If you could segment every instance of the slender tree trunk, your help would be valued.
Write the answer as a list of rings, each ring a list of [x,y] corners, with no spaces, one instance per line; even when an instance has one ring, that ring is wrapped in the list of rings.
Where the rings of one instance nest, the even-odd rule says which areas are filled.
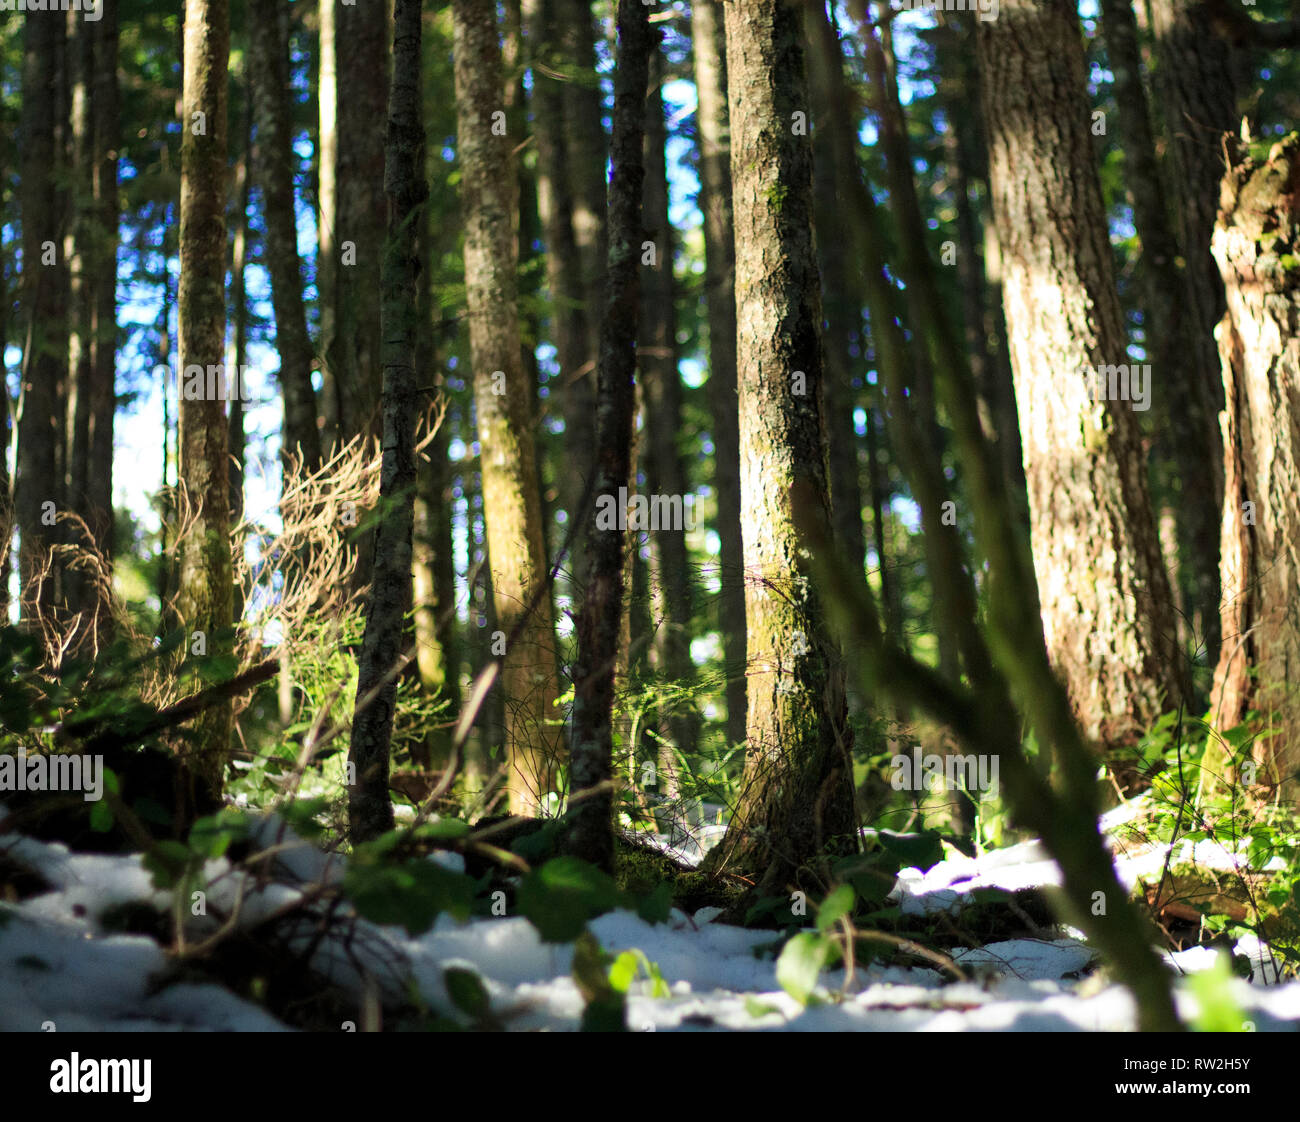
[[[507,735],[510,805],[514,813],[536,813],[554,786],[560,746],[554,703],[557,692],[554,634],[550,600],[543,590],[547,570],[542,537],[542,513],[532,432],[531,391],[521,360],[517,302],[514,224],[517,186],[512,159],[513,141],[506,129],[498,31],[493,10],[470,0],[457,0],[455,7],[455,75],[465,232],[465,270],[472,365],[483,480],[484,505],[498,627],[506,638],[501,688],[509,703]]]
[[[598,512],[617,506],[619,489],[629,487],[635,401],[635,372],[642,231],[643,147],[649,60],[653,45],[646,8],[636,0],[619,0],[617,11],[618,43],[610,189],[608,281],[609,295],[602,322],[597,399],[596,491],[599,507],[590,535],[590,566],[578,626],[579,656],[576,670],[571,759],[571,797],[584,800],[572,810],[568,850],[610,872],[613,866],[612,801],[610,791],[595,791],[612,778],[611,715],[625,591],[625,532],[617,520],[612,527]]]
[[[1177,527],[1178,551],[1170,560],[1178,563],[1186,608],[1212,665],[1217,657],[1219,636],[1219,556],[1220,499],[1223,485],[1215,387],[1219,376],[1211,339],[1199,335],[1203,326],[1192,312],[1195,299],[1178,264],[1180,253],[1162,183],[1140,66],[1136,25],[1130,0],[1102,0],[1101,12],[1116,101],[1120,108],[1117,125],[1125,162],[1125,181],[1140,242],[1145,347],[1159,381],[1168,391],[1157,396],[1157,446],[1161,460],[1169,464],[1170,503]]]
[[[1226,401],[1224,457],[1227,483],[1222,537],[1223,645],[1214,685],[1215,724],[1226,730],[1240,724],[1251,709],[1259,714],[1259,728],[1274,730],[1253,746],[1259,770],[1253,782],[1270,788],[1283,783],[1282,798],[1291,803],[1300,801],[1300,609],[1295,593],[1300,567],[1300,276],[1291,255],[1300,235],[1300,142],[1294,134],[1274,145],[1266,158],[1250,157],[1233,141],[1233,161],[1224,182],[1220,218],[1213,237],[1213,252],[1226,287],[1228,312],[1218,331]]]
[[[94,121],[92,108],[94,68],[94,25],[69,12],[68,17],[68,60],[70,109],[68,154],[70,219],[67,257],[70,279],[68,376],[66,406],[66,462],[64,484],[68,512],[89,523],[86,495],[89,476],[90,395],[94,344],[95,291],[94,244],[97,236],[94,200]],[[91,624],[96,608],[93,582],[82,567],[73,564],[64,570],[64,594],[69,612],[84,616],[74,644],[76,650],[86,650],[97,629]],[[65,527],[65,539],[76,547],[95,544],[80,527],[70,522]]]
[[[96,24],[94,91],[94,177],[93,190],[97,219],[97,238],[93,248],[95,273],[94,349],[89,397],[88,474],[86,493],[87,517],[101,552],[111,558],[113,551],[113,481],[116,359],[117,355],[117,249],[119,237],[118,149],[120,141],[118,68],[118,13],[115,6],[105,5]]]
[[[644,179],[642,210],[645,239],[653,242],[654,262],[644,268],[640,283],[640,324],[638,354],[647,430],[645,472],[649,497],[669,500],[663,510],[682,510],[682,524],[649,526],[655,571],[654,587],[655,623],[653,649],[659,677],[677,687],[689,689],[695,677],[690,648],[693,613],[693,583],[685,531],[686,504],[689,488],[677,442],[682,426],[682,389],[677,363],[673,231],[670,223],[666,155],[667,136],[661,87],[665,66],[660,50],[651,51],[643,159]],[[658,713],[661,742],[659,754],[659,793],[673,799],[677,792],[675,751],[694,752],[698,718],[692,700],[661,693]]]
[[[337,449],[341,436],[340,393],[336,371],[330,359],[335,347],[335,320],[337,293],[338,251],[334,225],[338,218],[337,166],[338,160],[338,46],[336,0],[318,0],[319,42],[319,69],[317,90],[318,144],[316,158],[318,191],[316,199],[318,242],[316,259],[318,300],[320,322],[321,390],[318,400],[323,455],[330,456]]]
[[[23,260],[22,289],[24,348],[20,388],[15,510],[20,538],[19,569],[21,613],[25,621],[44,614],[53,606],[55,591],[52,573],[47,573],[47,552],[56,539],[52,517],[59,508],[57,447],[63,427],[57,414],[67,363],[66,313],[63,301],[67,267],[63,255],[62,216],[58,191],[51,196],[51,184],[57,182],[63,162],[58,153],[59,58],[65,33],[63,19],[38,17],[25,20],[21,145],[22,168],[20,201],[23,215]]]
[[[383,254],[382,336],[385,341],[382,396],[384,436],[381,475],[381,512],[374,538],[374,568],[359,669],[357,700],[349,758],[355,769],[355,784],[349,792],[350,831],[355,842],[370,839],[391,828],[394,822],[388,787],[390,747],[406,614],[410,609],[416,469],[415,434],[421,398],[416,364],[419,266],[418,231],[428,193],[424,164],[424,135],[421,113],[421,53],[422,31],[420,0],[396,0],[393,48],[394,67],[389,102],[384,188],[389,204],[388,238]]]
[[[546,253],[546,274],[550,297],[550,332],[559,368],[559,403],[565,422],[564,451],[566,464],[561,476],[559,501],[569,520],[566,529],[580,519],[569,563],[572,572],[571,586],[578,583],[576,559],[584,556],[585,529],[581,523],[588,513],[577,509],[589,478],[593,432],[588,310],[584,302],[583,263],[574,232],[572,184],[564,86],[558,79],[560,60],[555,0],[526,0],[524,14],[532,50],[532,102],[533,130],[537,145],[537,201]]]
[[[229,43],[228,0],[187,0],[185,12],[180,227],[179,372],[223,364],[225,341],[227,98]],[[177,607],[192,658],[210,657],[227,650],[234,607],[229,513],[228,434],[224,401],[208,396],[192,401],[182,394],[179,406],[179,477],[196,512],[181,548]],[[196,770],[215,798],[221,795],[231,733],[232,707],[228,701],[211,706],[191,725],[197,735]]]
[[[829,531],[830,512],[820,328],[820,286],[812,234],[812,156],[809,138],[794,128],[796,114],[808,110],[800,8],[780,0],[756,0],[743,11],[734,4],[726,7],[727,68],[733,138],[731,171],[734,192],[742,513],[745,559],[749,675],[746,760],[739,806],[712,863],[750,870],[759,894],[778,894],[803,883],[801,871],[830,853],[852,849],[855,824],[842,666],[836,645],[825,629],[822,606],[806,570],[795,520],[796,504]]]
[[[245,65],[244,117],[241,124],[242,144],[240,157],[236,166],[234,186],[236,211],[231,256],[231,298],[233,321],[227,364],[228,372],[239,373],[247,363],[248,315],[245,275],[248,253],[249,214],[251,199],[251,179],[249,172],[253,134],[252,84]],[[244,484],[246,465],[246,442],[245,413],[242,401],[232,399],[229,405],[228,432],[230,463],[230,514],[232,533],[244,518]],[[245,604],[243,586],[235,586],[233,619],[237,624],[242,618]],[[243,538],[232,538],[234,550],[243,550]]]
[[[596,370],[600,346],[602,313],[607,294],[606,175],[606,139],[602,122],[602,95],[596,67],[595,32],[589,0],[551,0],[558,23],[560,57],[568,76],[562,87],[565,157],[573,234],[580,261],[580,281],[586,334],[584,362],[565,382],[563,399],[569,474],[573,480],[575,502],[595,470],[594,453],[596,434]],[[570,517],[581,519],[574,545],[574,557],[587,557],[587,512],[569,511]]]
[[[377,125],[388,113],[389,67],[387,2],[374,0],[354,5],[335,0],[336,70],[337,139],[335,181],[337,212],[333,225],[336,260],[331,267],[336,279],[333,316],[334,334],[327,357],[338,387],[340,432],[345,439],[361,433],[378,437],[381,427],[379,411],[381,358],[380,313],[381,264],[387,219],[384,191],[385,157],[383,132]],[[370,568],[365,548],[358,567],[362,584]]]
[[[1138,387],[1127,385],[1121,401],[1109,392],[1090,394],[1093,372],[1127,363],[1126,344],[1088,122],[1082,40],[1076,12],[1067,0],[1004,0],[998,20],[978,23],[994,210],[1002,249],[1004,288],[1028,481],[1033,549],[1048,647],[1087,739],[1109,746],[1132,745],[1161,713],[1184,698],[1172,601],[1153,520],[1132,397]],[[1165,382],[1148,383],[1146,392],[1167,392]]]
[[[295,159],[289,109],[288,44],[284,32],[288,17],[286,7],[277,0],[262,0],[249,6],[249,57],[257,133],[255,172],[260,185],[266,224],[265,258],[271,277],[277,348],[280,360],[279,378],[284,401],[284,426],[282,436],[282,460],[287,466],[292,456],[300,456],[303,468],[313,471],[321,462],[321,446],[311,374],[314,354],[308,332],[298,249],[293,164]]]
[[[734,746],[746,739],[746,651],[744,562],[740,516],[740,474],[736,356],[735,256],[730,163],[731,156],[723,10],[720,0],[699,0],[691,6],[694,76],[698,93],[697,137],[700,153],[701,208],[704,216],[705,256],[705,290],[710,370],[707,387],[714,447],[714,485],[717,509],[716,526],[719,537],[720,588],[718,621],[722,635],[726,671],[727,743]]]

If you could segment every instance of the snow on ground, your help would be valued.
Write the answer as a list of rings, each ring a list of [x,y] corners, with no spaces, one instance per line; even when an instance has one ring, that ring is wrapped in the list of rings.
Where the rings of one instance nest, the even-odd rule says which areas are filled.
[[[1128,992],[1093,973],[1097,956],[1078,938],[1013,939],[952,954],[971,980],[959,983],[939,968],[870,965],[847,980],[842,968],[823,972],[816,1002],[804,1009],[777,985],[774,956],[754,953],[777,937],[774,932],[745,930],[713,923],[718,909],[702,909],[691,918],[675,909],[668,924],[650,925],[631,912],[617,911],[593,920],[589,928],[608,952],[638,949],[657,967],[672,994],[656,998],[643,976],[628,991],[628,1025],[640,1031],[728,1029],[807,1031],[1006,1031],[1131,1030],[1137,1020]],[[215,985],[159,984],[170,963],[154,939],[110,931],[113,910],[140,903],[166,914],[171,894],[155,890],[139,856],[72,855],[64,846],[0,834],[0,854],[42,876],[52,889],[14,904],[0,903],[0,1030],[38,1030],[49,1020],[60,1030],[264,1030],[285,1028],[265,1010]],[[511,1029],[575,1029],[584,1004],[571,976],[572,946],[545,944],[523,917],[480,918],[461,925],[445,914],[421,937],[356,919],[344,937],[326,938],[311,950],[313,967],[348,992],[359,995],[368,973],[395,996],[412,980],[433,1008],[450,1011],[443,971],[458,965],[481,975],[497,1016]],[[237,910],[244,924],[301,901],[314,882],[337,880],[343,863],[297,841],[279,820],[267,817],[255,833],[261,845],[278,843],[275,879],[253,879],[223,859],[208,862],[204,871],[208,904],[216,917]],[[954,911],[975,888],[1021,889],[1059,883],[1059,871],[1035,841],[971,859],[954,852],[929,871],[903,870],[893,897],[907,915]],[[1265,949],[1245,939],[1235,949],[1252,960],[1255,984],[1234,980],[1234,997],[1258,1030],[1300,1028],[1300,981],[1279,985]],[[1192,973],[1214,964],[1214,951],[1196,948],[1167,957],[1180,972]],[[1117,862],[1126,884],[1164,859],[1145,852]],[[216,930],[217,918],[187,920],[188,939],[199,940]],[[1196,1013],[1195,998],[1180,984],[1179,1008],[1188,1019]],[[307,952],[313,933],[305,927],[289,941]],[[456,854],[430,858],[458,870]],[[692,842],[692,858],[714,839]]]

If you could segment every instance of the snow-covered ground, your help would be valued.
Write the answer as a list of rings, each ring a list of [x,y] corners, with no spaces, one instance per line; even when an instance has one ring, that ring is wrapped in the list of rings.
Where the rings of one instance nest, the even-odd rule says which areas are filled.
[[[650,925],[628,911],[613,912],[591,921],[589,928],[606,951],[639,950],[654,964],[672,992],[655,997],[645,977],[631,984],[627,1004],[628,1027],[638,1030],[1068,1031],[1133,1029],[1136,1013],[1127,991],[1092,973],[1096,955],[1078,938],[1015,939],[952,953],[971,980],[959,983],[937,968],[870,965],[846,980],[842,967],[822,972],[817,1001],[802,1007],[777,984],[775,959],[753,951],[775,935],[713,923],[715,908],[689,916],[675,910],[668,924]],[[52,890],[0,907],[0,1030],[38,1030],[50,1022],[59,1030],[272,1030],[286,1028],[262,1008],[213,984],[169,981],[169,958],[153,938],[106,931],[104,919],[128,904],[142,904],[167,914],[171,894],[157,891],[139,856],[72,855],[64,846],[0,834],[0,856],[41,876]],[[452,1011],[444,981],[446,969],[461,966],[481,976],[498,1020],[517,1030],[577,1029],[585,1005],[571,975],[573,946],[544,944],[527,918],[508,915],[459,923],[445,914],[421,937],[357,919],[346,938],[327,938],[312,951],[312,966],[360,1004],[366,976],[395,996],[414,984],[434,1009]],[[199,942],[233,911],[244,925],[301,900],[314,883],[337,881],[343,864],[282,832],[278,820],[267,818],[260,827],[259,842],[289,841],[274,878],[259,884],[223,859],[208,862],[205,872],[209,918],[187,918],[187,938]],[[893,898],[908,915],[953,910],[976,887],[1018,889],[1058,883],[1060,871],[1032,841],[973,859],[952,852],[929,871],[903,870]],[[1268,984],[1276,976],[1261,947],[1243,941],[1235,948],[1254,963],[1253,981],[1233,980],[1235,1003],[1258,1031],[1300,1028],[1300,982]],[[1215,952],[1198,947],[1169,957],[1181,973],[1190,974],[1214,964]],[[1148,851],[1119,861],[1120,876],[1129,884],[1164,860]],[[1195,996],[1180,981],[1179,1010],[1190,1020],[1198,1009]],[[455,870],[462,861],[455,853],[433,858]],[[291,940],[306,948],[312,935],[305,930]]]

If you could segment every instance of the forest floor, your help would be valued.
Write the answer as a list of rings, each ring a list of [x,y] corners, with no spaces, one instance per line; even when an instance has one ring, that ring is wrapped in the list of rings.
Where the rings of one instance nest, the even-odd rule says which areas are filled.
[[[71,854],[64,845],[0,834],[0,965],[0,1030],[38,1030],[50,1023],[60,1031],[343,1029],[377,1024],[394,1003],[426,1006],[457,1020],[446,972],[462,969],[478,974],[491,1006],[460,1022],[516,1030],[574,1030],[586,1004],[573,975],[574,944],[544,944],[530,920],[512,915],[459,922],[444,913],[422,936],[349,916],[336,902],[328,922],[303,922],[314,886],[339,883],[345,861],[294,839],[280,819],[262,818],[257,842],[282,844],[273,874],[256,876],[222,858],[206,863],[206,918],[186,919],[186,952],[167,953],[175,899],[156,888],[140,855]],[[822,972],[813,1001],[800,1004],[777,983],[773,932],[713,923],[719,908],[701,908],[691,917],[674,908],[668,923],[651,925],[629,911],[611,911],[588,924],[605,951],[639,950],[663,981],[656,987],[644,965],[626,992],[626,1023],[632,1030],[1105,1031],[1134,1029],[1136,1010],[1126,990],[1108,980],[1092,949],[1069,928],[1044,927],[1037,934],[948,950],[968,980],[956,980],[951,968],[870,963],[847,978],[842,967]],[[1020,894],[1059,883],[1059,869],[1032,840],[972,859],[953,851],[927,871],[903,869],[891,898],[905,917],[956,916],[985,888]],[[1179,1011],[1189,1023],[1204,1015],[1207,1001],[1223,1002],[1257,1031],[1300,1029],[1300,981],[1279,981],[1278,961],[1249,937],[1235,945],[1240,970],[1249,962],[1251,978],[1225,978],[1212,999],[1194,978],[1215,964],[1217,952],[1205,946],[1165,954],[1178,974]],[[1130,886],[1162,869],[1166,854],[1158,848],[1116,857],[1121,879]],[[1209,868],[1232,863],[1201,850],[1186,855]],[[464,861],[452,852],[426,858],[458,872]],[[284,965],[286,953],[305,968],[296,983]]]

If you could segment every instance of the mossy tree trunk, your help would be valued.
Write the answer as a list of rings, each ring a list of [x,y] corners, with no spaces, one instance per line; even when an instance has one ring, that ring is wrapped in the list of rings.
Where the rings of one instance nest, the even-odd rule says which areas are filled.
[[[465,232],[464,252],[471,358],[481,460],[484,510],[497,622],[504,645],[500,688],[508,703],[506,737],[509,801],[512,813],[536,814],[553,788],[562,746],[554,700],[558,693],[552,602],[543,587],[547,574],[542,532],[542,506],[532,428],[532,391],[522,363],[518,316],[515,224],[517,189],[512,153],[517,140],[508,135],[498,30],[493,9],[471,0],[458,0],[453,9],[458,139]]]
[[[852,849],[855,826],[842,667],[837,648],[825,629],[822,607],[801,555],[795,521],[795,501],[810,505],[813,518],[829,527],[830,513],[820,326],[820,286],[812,230],[812,139],[798,128],[799,114],[808,114],[800,6],[780,0],[758,0],[745,8],[726,6],[726,40],[735,228],[740,451],[749,673],[746,759],[740,797],[725,839],[710,856],[712,866],[746,870],[754,877],[758,893],[779,894],[806,883],[800,870],[829,852]]]
[[[205,369],[223,364],[225,349],[226,196],[228,59],[230,37],[228,0],[187,0],[185,7],[180,211],[179,374],[195,366]],[[184,394],[179,404],[179,478],[196,513],[182,542],[176,610],[186,634],[187,657],[194,660],[212,659],[228,651],[233,614],[233,576],[230,538],[228,432],[225,401],[218,399],[187,400]],[[198,775],[217,798],[222,791],[232,726],[232,708],[228,701],[209,706],[191,726]]]

